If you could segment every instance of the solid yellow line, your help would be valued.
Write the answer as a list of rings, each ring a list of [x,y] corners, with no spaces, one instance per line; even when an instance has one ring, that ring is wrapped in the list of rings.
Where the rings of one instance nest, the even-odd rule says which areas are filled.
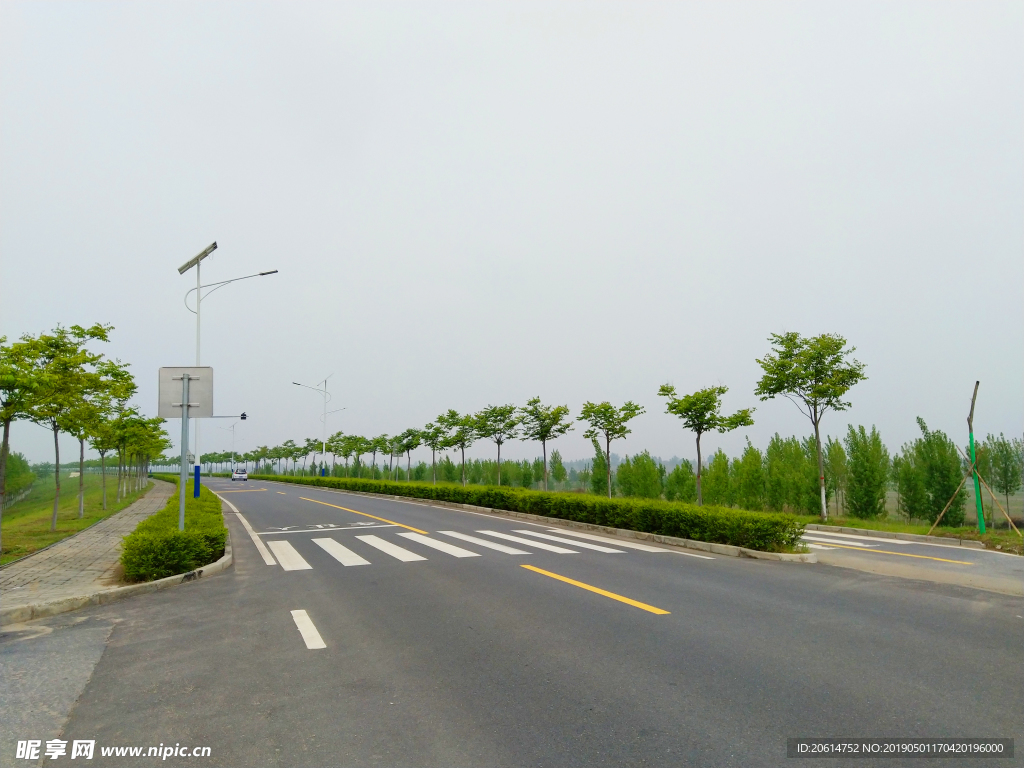
[[[830,543],[826,544],[823,543],[819,546],[826,546],[830,548],[834,547],[850,549],[867,552],[888,554],[921,559],[926,559],[957,564],[972,565],[972,562],[960,561],[946,559],[934,557],[917,555],[908,553],[896,552],[834,544]]]
[[[655,607],[578,581],[528,565],[523,564],[521,567],[604,596],[633,606],[652,613],[660,615],[667,615],[671,613]]]
[[[303,497],[299,498],[305,500],[324,505],[361,515],[388,523],[394,525],[425,535],[429,535],[429,532],[425,531],[389,520],[362,512],[316,500]]]
[[[221,491],[218,493],[231,493],[254,492],[264,492],[268,489],[248,489],[244,490],[227,490]]]

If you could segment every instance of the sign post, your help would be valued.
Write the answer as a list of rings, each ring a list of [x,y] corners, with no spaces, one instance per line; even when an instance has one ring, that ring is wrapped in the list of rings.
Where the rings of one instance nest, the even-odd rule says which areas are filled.
[[[213,418],[213,369],[209,367],[161,367],[159,371],[159,391],[158,414],[161,418],[182,418],[181,445],[181,463],[179,483],[179,530],[184,530],[185,495],[187,486],[189,455],[188,449],[189,429],[189,419]],[[195,469],[194,496],[198,498],[200,490],[200,475],[198,464]]]

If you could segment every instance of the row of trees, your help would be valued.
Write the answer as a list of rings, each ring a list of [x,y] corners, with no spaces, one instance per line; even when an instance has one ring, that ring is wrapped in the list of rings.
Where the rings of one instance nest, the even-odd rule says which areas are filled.
[[[388,457],[388,471],[394,475],[395,458],[406,457],[406,477],[411,476],[411,452],[422,445],[432,449],[431,478],[437,482],[437,456],[447,450],[457,450],[461,457],[460,482],[467,484],[465,450],[478,440],[489,440],[496,445],[496,478],[501,485],[501,448],[509,440],[532,440],[542,444],[543,488],[548,489],[547,443],[574,429],[567,405],[547,406],[534,397],[523,408],[511,404],[490,406],[474,414],[461,414],[451,409],[422,428],[410,428],[396,436],[380,435],[374,438],[336,433],[327,441],[326,452],[343,458],[347,476],[350,458],[357,473],[361,470],[361,457],[371,453],[374,466],[377,453]],[[795,332],[770,336],[772,350],[758,361],[764,373],[754,392],[763,400],[784,396],[794,401],[813,424],[821,516],[827,517],[825,477],[820,434],[821,419],[828,410],[845,410],[850,404],[842,399],[852,386],[865,378],[863,364],[851,358],[853,351],[842,337],[831,333],[805,339]],[[753,408],[742,409],[730,415],[722,414],[722,398],[728,390],[724,385],[710,387],[680,396],[672,384],[664,384],[657,393],[666,399],[666,412],[680,418],[685,429],[695,433],[698,458],[695,477],[696,503],[703,504],[701,437],[713,430],[722,433],[753,424]],[[646,410],[630,400],[620,406],[589,402],[583,404],[578,420],[587,424],[584,435],[596,443],[604,458],[593,467],[592,477],[603,476],[607,496],[613,495],[611,444],[631,433],[628,423]],[[310,439],[300,447],[291,441],[275,448],[261,448],[267,460],[278,462],[304,460],[323,451],[323,443]],[[326,473],[325,460],[320,469]]]
[[[3,436],[0,448],[0,507],[8,489],[6,485],[10,427],[16,420],[28,420],[51,431],[54,443],[54,471],[55,493],[50,529],[55,531],[60,498],[60,433],[71,434],[79,442],[79,517],[84,515],[84,458],[86,442],[100,454],[103,471],[103,507],[106,508],[105,460],[113,452],[118,458],[118,498],[143,484],[149,461],[171,446],[159,419],[147,419],[127,403],[137,388],[126,364],[89,350],[89,344],[108,341],[112,326],[96,324],[88,328],[76,325],[33,336],[26,334],[17,341],[8,343],[7,337],[0,337],[0,416],[3,426]]]

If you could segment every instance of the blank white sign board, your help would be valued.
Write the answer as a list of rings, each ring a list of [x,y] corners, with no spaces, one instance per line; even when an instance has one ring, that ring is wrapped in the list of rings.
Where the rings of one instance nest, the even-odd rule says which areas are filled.
[[[158,416],[167,419],[182,417],[182,376],[187,373],[189,377],[189,402],[191,406],[188,410],[188,417],[193,418],[209,418],[213,416],[213,367],[204,366],[200,367],[160,367],[159,372],[159,385]]]

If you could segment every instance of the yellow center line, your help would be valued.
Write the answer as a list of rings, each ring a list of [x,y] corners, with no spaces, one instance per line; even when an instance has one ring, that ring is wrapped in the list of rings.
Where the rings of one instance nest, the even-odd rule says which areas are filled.
[[[541,569],[530,565],[522,564],[521,567],[601,595],[633,606],[652,613],[660,615],[668,615],[670,612],[620,595],[547,571]]]
[[[219,493],[234,493],[257,492],[264,492],[268,489],[246,489],[244,490],[227,490],[219,491]]]
[[[304,497],[300,497],[300,499],[328,506],[361,515],[410,530],[425,535],[429,535],[429,532],[425,531],[366,513],[316,500]]]
[[[896,552],[843,545],[829,543],[819,545],[822,546],[843,548],[866,552],[887,554],[922,559],[926,559],[956,564],[971,565],[975,563],[970,562],[960,561],[900,552]]]
[[[282,495],[287,495],[283,492],[276,492],[277,494]]]

